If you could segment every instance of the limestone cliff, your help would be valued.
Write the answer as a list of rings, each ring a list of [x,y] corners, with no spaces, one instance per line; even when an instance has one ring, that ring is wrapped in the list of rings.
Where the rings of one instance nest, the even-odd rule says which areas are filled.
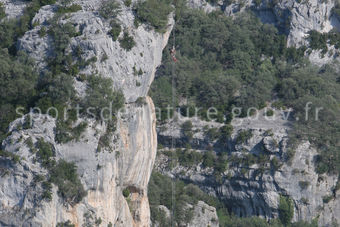
[[[251,11],[257,15],[262,22],[275,25],[279,30],[281,32],[287,35],[287,46],[299,47],[304,45],[308,45],[308,33],[313,30],[323,33],[327,33],[333,30],[340,31],[340,22],[338,17],[333,11],[336,1],[330,0],[329,1],[317,0],[296,1],[286,0],[279,1],[263,0],[257,1],[253,0],[221,1],[217,1],[213,4],[200,0],[188,0],[188,6],[201,9],[206,12],[210,12],[216,10],[221,10],[228,16],[235,16],[247,10]],[[328,63],[338,58],[339,52],[340,51],[330,46],[329,54],[324,55],[321,54],[321,50],[314,50],[307,54],[312,63],[321,64]]]
[[[97,11],[101,1],[90,0],[73,2],[81,6],[82,10],[65,15],[60,19],[60,23],[72,23],[82,35],[71,38],[70,51],[76,47],[81,47],[83,59],[89,59],[96,56],[95,61],[80,72],[86,75],[91,75],[95,74],[111,78],[115,89],[123,92],[126,102],[124,109],[118,116],[116,130],[110,140],[110,149],[102,149],[99,153],[97,148],[100,138],[105,132],[105,125],[89,119],[78,119],[88,123],[86,128],[79,141],[74,141],[63,144],[56,143],[55,138],[56,119],[46,116],[37,119],[33,118],[33,127],[23,129],[22,125],[25,121],[25,117],[18,119],[10,125],[9,136],[3,143],[4,150],[20,157],[20,161],[14,163],[8,158],[1,158],[0,197],[0,226],[54,226],[58,223],[69,221],[77,226],[86,226],[100,223],[104,226],[110,225],[117,226],[150,226],[150,214],[147,193],[147,186],[156,156],[157,138],[155,127],[156,121],[154,105],[151,99],[146,96],[150,85],[153,80],[156,68],[161,62],[162,51],[167,43],[172,26],[171,18],[167,31],[163,34],[158,33],[143,24],[137,28],[133,25],[134,17],[131,7],[127,7],[119,1],[122,8],[118,18],[122,27],[126,31],[134,38],[136,44],[129,52],[121,48],[118,41],[113,41],[108,34],[110,27],[109,22],[100,17]],[[66,204],[58,195],[56,186],[52,187],[52,198],[50,202],[41,199],[43,188],[41,184],[35,180],[36,176],[46,175],[46,171],[36,159],[24,141],[29,138],[34,143],[41,138],[52,145],[56,160],[63,159],[76,164],[78,173],[87,195],[80,203],[73,205]],[[46,58],[51,52],[51,39],[47,36],[43,37],[39,36],[40,28],[49,26],[47,22],[55,13],[55,5],[47,5],[40,9],[33,21],[37,26],[25,34],[18,43],[19,49],[26,52],[34,59],[42,71],[46,65]],[[20,10],[16,10],[20,4],[16,1],[6,2],[6,12],[9,17],[15,17]],[[83,96],[86,88],[86,83],[74,80],[74,85],[79,96]],[[122,191],[129,188],[130,194],[128,198],[124,197]],[[137,75],[133,74],[135,67],[144,73]],[[138,98],[144,102],[135,102]]]
[[[249,119],[233,119],[232,124],[235,129],[227,146],[219,150],[228,155],[228,167],[221,173],[217,173],[212,167],[205,167],[201,161],[198,165],[188,166],[182,165],[179,161],[174,167],[170,167],[169,152],[160,151],[155,165],[156,169],[166,175],[194,183],[207,193],[216,196],[227,204],[229,210],[239,216],[244,217],[256,215],[268,219],[278,218],[279,196],[288,196],[293,199],[294,209],[294,216],[293,221],[318,219],[320,226],[330,226],[334,223],[339,223],[340,202],[339,193],[335,188],[338,183],[336,175],[317,174],[315,170],[315,159],[318,151],[308,142],[302,141],[296,148],[294,157],[290,153],[287,142],[291,124],[281,112],[277,111],[273,117],[265,117],[261,110],[257,118]],[[166,146],[166,142],[173,134],[177,147],[188,147],[180,141],[186,140],[180,132],[180,125],[187,120],[192,120],[194,134],[191,143],[192,151],[201,153],[211,149],[218,150],[217,141],[207,140],[200,129],[205,128],[220,128],[221,124],[192,119],[184,118],[175,123],[176,127],[173,133],[165,130],[159,130],[159,137],[163,139],[162,143]],[[242,142],[238,137],[240,133],[246,131],[251,133]],[[249,154],[266,159],[265,161],[248,159]],[[164,151],[169,150],[165,147]]]

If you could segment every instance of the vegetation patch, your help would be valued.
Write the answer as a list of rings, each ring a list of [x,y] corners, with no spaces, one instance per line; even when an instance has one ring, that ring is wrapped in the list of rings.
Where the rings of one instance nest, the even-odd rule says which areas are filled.
[[[282,224],[283,224],[286,226],[290,224],[292,220],[294,213],[294,209],[292,200],[288,197],[282,196],[280,196],[279,203],[279,208],[278,206],[279,214],[279,218]]]
[[[84,110],[91,108],[90,113],[86,112],[82,113],[89,117],[94,118],[98,120],[108,120],[108,121],[112,120],[114,115],[124,104],[124,96],[121,91],[113,91],[113,83],[110,78],[106,78],[99,76],[92,75],[87,79],[88,85],[86,92],[86,96],[83,100],[81,104]]]
[[[72,4],[71,6],[61,7],[58,8],[57,13],[63,14],[68,13],[72,13],[82,10],[82,7],[80,5],[76,4]]]
[[[171,13],[173,9],[170,5],[170,1],[166,0],[147,0],[145,1],[138,1],[136,5],[134,6],[134,10],[136,14],[136,19],[142,23],[146,23],[150,25],[155,28],[156,31],[159,32],[164,33],[166,30],[168,23],[168,17],[170,13]]]
[[[12,153],[13,152],[11,152],[0,150],[0,157],[5,158],[11,158],[11,159],[14,163],[18,163],[20,160],[20,156],[17,155]]]
[[[121,10],[120,4],[117,1],[113,0],[108,0],[101,2],[101,7],[100,5],[99,12],[100,16],[101,16],[105,19],[116,18],[120,12]]]
[[[124,49],[128,51],[130,51],[136,44],[132,36],[131,37],[127,31],[124,31],[123,36],[121,39],[119,39],[120,46]]]
[[[82,122],[77,125],[78,126],[72,127],[69,125],[72,123],[65,121],[60,120],[58,121],[57,122],[55,138],[56,142],[61,143],[65,143],[69,142],[73,140],[79,141],[80,137],[87,127],[87,122]]]
[[[126,198],[130,196],[130,192],[129,188],[125,188],[122,192],[124,197]]]
[[[302,190],[306,190],[310,184],[310,182],[306,181],[299,181],[299,185],[301,189]]]
[[[84,196],[86,196],[86,192],[83,187],[77,174],[77,169],[75,164],[73,163],[66,162],[65,160],[59,160],[59,161],[50,171],[50,182],[54,183],[58,188],[58,194],[67,202],[74,205],[75,204],[81,201]]]
[[[51,143],[45,142],[43,138],[39,138],[36,144],[36,146],[38,150],[36,154],[36,155],[38,159],[42,164],[43,166],[47,168],[53,165],[53,161],[51,158],[55,156],[54,149]]]
[[[113,41],[117,41],[118,38],[121,32],[121,26],[117,21],[113,20],[110,23],[111,29],[108,33],[112,38]]]
[[[58,222],[56,226],[57,227],[75,227],[74,223],[73,225],[69,220],[65,222]]]
[[[5,9],[2,2],[1,4],[0,2],[0,20],[4,18],[5,17],[6,17]]]
[[[247,142],[253,135],[253,134],[251,130],[241,130],[238,134],[236,140],[236,142],[237,144],[241,144]]]

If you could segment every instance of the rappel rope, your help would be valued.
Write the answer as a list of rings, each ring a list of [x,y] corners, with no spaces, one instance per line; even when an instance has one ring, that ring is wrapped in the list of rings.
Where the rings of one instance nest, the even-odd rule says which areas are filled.
[[[175,45],[176,40],[175,35],[175,25],[176,23],[174,19],[173,31],[172,29],[173,37],[173,46],[171,52],[171,56],[173,61],[172,64],[172,107],[173,113],[172,118],[171,141],[171,149],[172,155],[171,166],[174,166],[175,162],[175,154],[174,150],[175,144],[174,133],[175,121],[174,117],[175,117],[175,90],[175,82],[176,64],[177,60],[175,54],[176,54]],[[174,227],[175,225],[175,205],[176,200],[175,195],[176,192],[175,177],[173,177],[172,182],[172,209],[171,214],[172,212],[171,219],[171,226]]]

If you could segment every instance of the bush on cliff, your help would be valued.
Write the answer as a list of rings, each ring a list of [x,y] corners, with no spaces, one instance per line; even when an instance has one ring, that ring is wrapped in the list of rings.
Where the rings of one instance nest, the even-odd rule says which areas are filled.
[[[146,23],[154,27],[156,31],[161,32],[165,32],[168,24],[168,16],[173,9],[172,8],[169,1],[167,0],[147,0],[145,1],[138,1],[136,5],[134,6],[134,10],[136,14],[136,19],[143,23]]]

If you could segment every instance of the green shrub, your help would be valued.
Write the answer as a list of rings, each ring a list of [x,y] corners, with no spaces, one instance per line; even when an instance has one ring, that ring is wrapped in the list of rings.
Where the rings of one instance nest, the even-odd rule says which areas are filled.
[[[185,121],[181,126],[181,130],[187,142],[191,141],[193,139],[193,135],[192,128],[193,126],[191,121],[189,120],[187,121]]]
[[[286,226],[290,224],[294,214],[294,209],[292,200],[288,197],[282,196],[280,196],[279,203],[278,212],[279,210],[279,218],[282,224],[286,225]]]
[[[280,162],[279,162],[278,158],[274,157],[273,157],[271,161],[271,165],[274,171],[277,171],[281,166]]]
[[[233,126],[229,124],[225,125],[221,127],[220,126],[219,133],[219,142],[223,144],[224,146],[227,145],[228,142],[230,138],[233,131]]]
[[[42,199],[43,199],[47,201],[51,201],[52,199],[52,192],[47,190],[44,190],[42,195]]]
[[[325,51],[329,50],[328,49],[327,44],[328,38],[326,34],[323,34],[315,30],[313,30],[309,32],[309,38],[308,36],[310,48],[314,49],[316,50],[321,49]]]
[[[147,0],[145,1],[139,1],[134,7],[134,9],[136,13],[136,18],[143,23],[147,23],[154,27],[156,31],[161,32],[165,32],[168,24],[168,16],[173,9],[172,8],[167,0]]]
[[[182,149],[177,149],[176,152],[176,156],[180,165],[183,166],[187,167],[191,167],[199,164],[202,160],[202,154],[198,152],[194,151],[190,151],[189,149],[185,149],[181,150]]]
[[[209,129],[205,131],[205,136],[208,140],[213,141],[219,138],[220,136],[219,129],[217,128],[209,128]]]
[[[56,75],[62,73],[73,75],[77,74],[77,71],[75,71],[77,65],[72,64],[73,60],[72,58],[72,54],[66,54],[66,50],[69,46],[71,38],[79,35],[75,28],[73,24],[69,23],[61,24],[60,25],[56,19],[50,22],[51,25],[48,33],[52,39],[53,53],[47,60],[48,65],[51,72]]]
[[[255,0],[254,3],[255,1],[255,6],[257,6],[257,7],[261,5],[262,1],[263,0]]]
[[[299,181],[299,185],[302,190],[303,190],[307,189],[310,184],[310,182],[306,181]]]
[[[10,56],[6,50],[0,50],[0,69],[1,67],[0,85],[0,143],[6,136],[7,131],[9,123],[16,118],[21,117],[16,113],[15,109],[18,107],[23,107],[23,113],[26,113],[36,96],[37,92],[35,87],[38,80],[38,75],[34,69],[34,62],[30,59],[23,53],[18,53],[17,57],[14,59]]]
[[[99,216],[99,218],[95,218],[95,224],[96,226],[100,226],[101,222],[102,224],[102,220]]]
[[[185,184],[183,181],[177,180],[172,181],[171,177],[164,176],[157,172],[153,171],[148,186],[148,196],[150,204],[151,215],[151,219],[154,223],[156,221],[160,222],[160,226],[169,226],[169,220],[165,218],[161,215],[165,213],[160,212],[158,207],[160,204],[166,206],[170,210],[174,209],[175,215],[173,220],[178,223],[189,223],[192,217],[192,210],[187,209],[187,204],[195,205],[199,200],[203,201],[211,206],[219,207],[217,206],[220,205],[219,201],[215,198],[206,194],[196,186],[191,184]],[[175,187],[174,197],[168,195],[172,195],[172,182]],[[174,201],[171,199],[174,198]]]
[[[290,165],[295,155],[296,151],[293,149],[289,148],[286,153],[286,160],[288,161],[288,165],[290,162]]]
[[[43,28],[42,26],[38,33],[39,34],[39,38],[40,36],[41,38],[46,36],[47,32],[46,29],[47,28],[43,26]]]
[[[122,192],[124,197],[126,198],[130,196],[130,190],[127,188],[125,188]]]
[[[86,112],[83,113],[88,115],[92,118],[99,120],[112,120],[113,115],[123,106],[124,102],[124,97],[122,93],[118,91],[113,91],[113,86],[111,78],[105,78],[98,76],[93,75],[88,78],[88,86],[86,90],[86,95],[82,102],[83,111],[91,107],[90,113]],[[112,113],[109,111],[101,111],[105,108],[111,109],[112,106]],[[103,119],[100,117],[102,112]]]
[[[139,87],[141,86],[141,83],[138,81],[136,81],[136,86]]]
[[[113,19],[110,23],[111,29],[108,34],[112,37],[113,41],[116,41],[118,38],[121,32],[121,25],[117,22],[114,20]]]
[[[146,103],[146,98],[144,97],[138,97],[136,101],[136,104],[139,106],[144,106]]]
[[[51,158],[55,156],[55,155],[52,144],[45,142],[43,138],[39,138],[36,144],[36,146],[38,150],[36,154],[39,160],[45,168],[49,166],[51,162]]]
[[[114,0],[107,0],[102,2],[100,7],[99,9],[99,13],[104,19],[108,19],[117,17],[117,16],[120,12],[121,11],[119,3]]]
[[[81,201],[86,194],[86,192],[83,187],[77,174],[77,169],[75,164],[73,163],[66,162],[65,160],[59,160],[56,166],[51,169],[50,172],[50,181],[55,184],[58,188],[58,193],[64,200],[72,205],[73,205]]]
[[[274,115],[274,111],[272,109],[268,109],[265,113],[265,115],[269,117]]]
[[[333,198],[333,196],[331,195],[327,195],[322,197],[324,203],[329,203]]]
[[[125,0],[124,2],[125,6],[130,7],[132,2],[132,0]]]
[[[0,2],[0,20],[4,18],[5,17],[6,17],[5,9],[2,2],[1,4]]]
[[[97,148],[97,152],[100,152],[102,148],[109,148],[107,149],[111,150],[111,147],[110,147],[112,140],[111,142],[113,132],[116,130],[115,123],[117,122],[115,121],[116,120],[106,121],[107,125],[106,130],[104,134],[99,139]]]
[[[252,131],[250,130],[241,130],[238,135],[236,139],[236,143],[240,144],[243,143],[247,142],[253,135]]]
[[[44,1],[46,0],[32,0],[23,11],[21,17],[2,21],[0,24],[0,47],[4,48],[8,48],[12,55],[16,55],[17,53],[16,44],[17,40],[25,34],[25,32],[34,27],[34,24],[31,22],[34,17],[41,7],[51,2],[55,2],[55,0],[50,1],[50,0]],[[2,11],[0,6],[0,16]]]
[[[87,124],[86,122],[82,122],[80,123],[76,126],[72,128],[71,126],[72,122],[62,121],[64,120],[58,120],[56,126],[56,131],[55,138],[56,142],[61,143],[65,143],[69,142],[73,140],[79,141],[80,137],[85,130],[87,126]]]
[[[212,151],[207,151],[209,152],[205,152],[203,156],[203,166],[206,167],[214,167],[215,159],[215,157]]]
[[[0,150],[0,157],[7,157],[11,158],[11,159],[14,163],[18,163],[20,160],[20,156],[17,155],[12,153],[13,152],[11,152]]]
[[[128,51],[130,51],[136,44],[132,36],[131,37],[127,31],[124,31],[123,36],[119,41],[120,42],[120,46],[124,49]]]
[[[104,53],[101,59],[101,63],[105,62],[108,58],[108,55],[105,53]]]
[[[72,4],[71,6],[65,7],[59,7],[57,11],[57,13],[63,14],[68,13],[72,13],[82,10],[82,7],[80,5],[76,4]]]
[[[42,196],[42,198],[48,201],[51,201],[52,199],[52,186],[51,182],[47,181],[43,181],[45,182],[42,182],[42,186],[44,190]]]

